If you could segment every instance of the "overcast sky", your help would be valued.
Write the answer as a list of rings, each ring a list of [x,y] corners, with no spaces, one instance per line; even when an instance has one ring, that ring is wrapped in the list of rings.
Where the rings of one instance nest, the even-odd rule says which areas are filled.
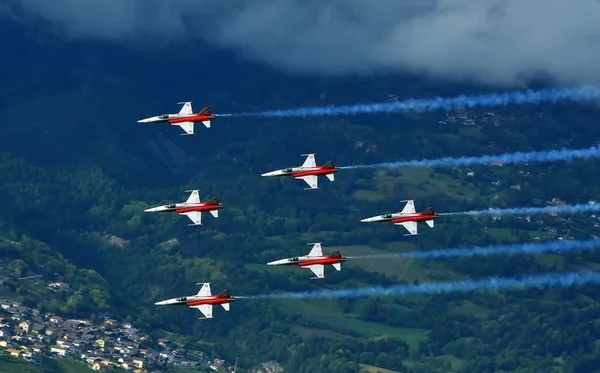
[[[523,78],[541,72],[551,75],[558,84],[600,84],[600,0],[11,0],[21,5],[27,21],[39,16],[62,25],[64,37],[109,39],[122,43],[151,43],[164,38],[181,40],[200,39],[237,52],[249,58],[287,71],[317,74],[366,73],[383,70],[423,73],[433,78],[470,79],[486,83],[505,85],[519,84]],[[11,11],[0,8],[5,15]]]

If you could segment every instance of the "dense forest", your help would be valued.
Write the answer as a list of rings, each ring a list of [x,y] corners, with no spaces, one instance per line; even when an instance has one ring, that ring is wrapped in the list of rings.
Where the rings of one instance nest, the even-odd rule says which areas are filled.
[[[210,130],[198,125],[194,136],[179,136],[180,129],[166,124],[138,124],[138,119],[176,110],[178,100],[193,100],[196,110],[207,104],[216,113],[381,101],[392,95],[421,98],[487,91],[482,87],[434,86],[409,77],[317,78],[284,76],[202,45],[192,45],[194,53],[178,50],[161,55],[99,43],[65,42],[40,30],[4,23],[0,31],[11,36],[8,47],[20,47],[22,52],[0,65],[5,82],[0,95],[0,258],[6,265],[5,286],[24,302],[46,310],[84,317],[106,311],[158,337],[172,331],[180,340],[231,361],[239,358],[240,373],[272,359],[291,372],[375,372],[377,368],[400,372],[593,372],[599,366],[597,342],[600,338],[600,288],[596,286],[460,293],[438,295],[306,300],[237,300],[228,312],[218,310],[213,320],[197,320],[199,312],[185,307],[158,308],[153,302],[198,291],[194,283],[210,281],[214,293],[226,288],[234,295],[416,283],[532,274],[600,267],[600,254],[595,252],[425,260],[403,259],[348,260],[339,273],[327,267],[325,280],[313,281],[307,269],[266,267],[266,261],[308,253],[308,242],[323,242],[324,251],[340,250],[343,256],[573,238],[582,239],[599,233],[595,217],[588,214],[568,216],[441,217],[433,230],[423,224],[417,237],[405,237],[402,226],[359,223],[362,218],[401,209],[400,200],[415,199],[418,210],[430,206],[438,212],[537,205],[556,198],[572,203],[585,203],[600,196],[600,165],[597,161],[428,169],[341,170],[333,183],[323,178],[317,191],[304,191],[301,180],[260,178],[262,172],[302,164],[301,153],[315,152],[318,165],[330,160],[338,166],[400,160],[497,154],[506,152],[590,147],[600,140],[599,109],[589,104],[524,105],[481,110],[312,118],[216,118]],[[186,199],[185,189],[200,189],[202,200],[215,196],[225,205],[217,220],[207,214],[201,227],[189,227],[186,216],[144,213],[145,208]],[[43,290],[48,281],[68,281],[77,293],[49,297]],[[37,286],[14,280],[30,272],[44,276]]]

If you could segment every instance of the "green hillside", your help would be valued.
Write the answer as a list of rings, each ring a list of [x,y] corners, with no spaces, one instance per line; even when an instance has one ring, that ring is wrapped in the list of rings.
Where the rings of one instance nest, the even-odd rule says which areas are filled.
[[[326,267],[326,279],[315,281],[308,269],[266,267],[267,261],[309,253],[309,242],[323,242],[324,251],[337,250],[348,256],[403,252],[588,237],[600,235],[597,218],[587,214],[568,216],[439,217],[434,229],[419,223],[419,236],[404,237],[404,228],[390,224],[361,224],[361,218],[400,210],[404,199],[414,199],[418,210],[431,206],[438,212],[545,205],[555,197],[570,203],[586,203],[600,196],[600,164],[595,160],[511,165],[488,165],[456,168],[342,169],[333,182],[321,178],[318,190],[305,191],[303,182],[288,178],[262,178],[261,173],[302,163],[301,153],[314,152],[320,165],[331,159],[339,166],[427,158],[473,156],[508,152],[590,147],[600,136],[596,106],[571,104],[506,106],[494,109],[338,117],[294,118],[217,118],[210,129],[198,127],[195,136],[179,136],[179,129],[168,125],[141,125],[135,120],[169,109],[185,95],[225,112],[377,101],[391,88],[403,97],[431,97],[441,94],[456,94],[465,87],[436,87],[395,77],[310,79],[293,78],[224,58],[219,66],[229,74],[214,74],[211,69],[195,68],[182,88],[181,70],[210,63],[180,51],[169,56],[169,69],[156,56],[119,49],[118,57],[105,59],[101,52],[88,51],[87,60],[110,61],[103,68],[77,64],[78,52],[62,61],[60,52],[48,53],[48,61],[39,65],[37,49],[21,66],[0,67],[10,93],[0,107],[0,250],[4,294],[27,305],[69,317],[89,318],[104,311],[148,333],[152,342],[164,336],[190,350],[238,363],[239,372],[249,372],[263,362],[277,361],[289,372],[358,373],[361,369],[373,372],[566,372],[592,372],[600,363],[597,342],[600,338],[600,288],[593,286],[401,296],[294,300],[238,299],[228,312],[217,306],[214,320],[198,320],[200,312],[184,307],[156,307],[155,301],[196,293],[198,282],[210,281],[213,294],[227,288],[233,296],[370,287],[515,276],[600,268],[599,252],[434,259],[348,259],[340,272]],[[189,189],[200,189],[202,201],[214,196],[225,205],[216,219],[206,213],[201,227],[188,227],[187,216],[144,213],[146,208],[185,200]],[[59,360],[44,364],[45,371],[78,372],[78,363]],[[19,361],[5,360],[0,369],[37,372],[41,368]],[[54,281],[68,282],[73,292],[56,294],[47,288]],[[45,77],[43,87],[28,78],[28,70]],[[42,275],[38,281],[21,281],[21,277]],[[31,114],[24,126],[23,112]]]

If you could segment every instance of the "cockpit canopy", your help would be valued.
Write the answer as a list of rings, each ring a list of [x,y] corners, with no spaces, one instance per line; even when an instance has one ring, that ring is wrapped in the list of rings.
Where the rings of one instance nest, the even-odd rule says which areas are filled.
[[[382,218],[386,219],[390,219],[392,218],[392,214],[384,214],[386,215],[382,215]]]
[[[289,260],[295,262],[299,260],[299,258],[297,257],[292,257],[294,258],[290,258]]]
[[[166,205],[165,208],[171,209],[176,207],[176,204],[168,204],[170,205]]]
[[[294,170],[292,168],[289,168],[281,170],[286,173],[290,173]]]
[[[177,300],[175,301],[186,301],[187,299],[187,297],[180,297],[175,299]]]
[[[159,118],[160,119],[167,119],[169,118],[169,114],[162,114],[164,115],[160,115]]]

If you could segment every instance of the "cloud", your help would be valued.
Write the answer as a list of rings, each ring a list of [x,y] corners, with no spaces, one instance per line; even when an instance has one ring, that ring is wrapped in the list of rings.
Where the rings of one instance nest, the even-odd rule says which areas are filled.
[[[559,84],[600,84],[600,49],[596,46],[600,37],[600,0],[513,0],[178,0],[12,0],[18,3],[26,18],[41,17],[61,25],[65,36],[76,38],[107,38],[123,43],[147,43],[152,41],[200,39],[218,46],[236,51],[246,57],[290,72],[328,74],[369,73],[376,71],[392,71],[424,74],[434,78],[469,79],[492,84],[518,84],[528,77],[547,73]]]

